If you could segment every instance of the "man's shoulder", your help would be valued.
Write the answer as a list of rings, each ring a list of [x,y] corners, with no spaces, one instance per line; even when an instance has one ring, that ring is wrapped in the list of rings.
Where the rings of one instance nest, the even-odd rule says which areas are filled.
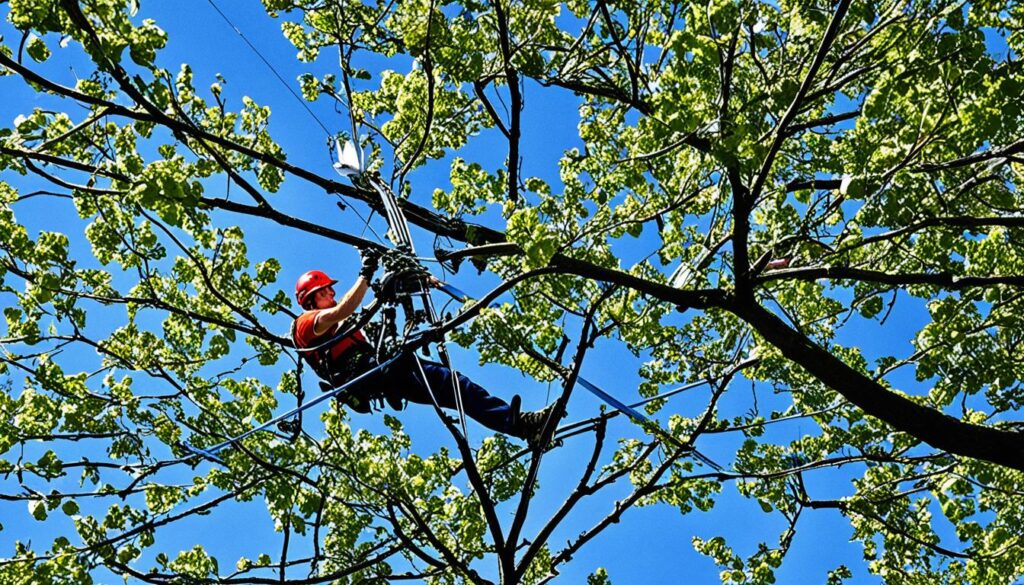
[[[304,311],[296,317],[294,321],[297,325],[305,323],[311,323],[315,317],[320,311],[320,309],[309,309]]]
[[[315,319],[320,310],[306,310],[293,320],[293,336],[294,340],[300,347],[308,345],[310,341],[316,338],[315,331]]]

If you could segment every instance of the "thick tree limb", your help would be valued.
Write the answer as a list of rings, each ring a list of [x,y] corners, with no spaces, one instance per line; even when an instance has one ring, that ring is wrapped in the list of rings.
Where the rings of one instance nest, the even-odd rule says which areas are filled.
[[[781,350],[784,355],[868,414],[885,422],[898,431],[906,433],[938,449],[959,455],[987,461],[1018,470],[1024,470],[1024,435],[964,422],[888,389],[845,363],[829,351],[787,325],[782,320],[756,303],[732,302],[728,308],[749,324],[770,343]]]
[[[988,150],[945,162],[931,163],[922,164],[912,170],[916,172],[921,172],[925,173],[958,168],[996,159],[1005,159],[1017,154],[1024,152],[1024,138],[1007,146]]]

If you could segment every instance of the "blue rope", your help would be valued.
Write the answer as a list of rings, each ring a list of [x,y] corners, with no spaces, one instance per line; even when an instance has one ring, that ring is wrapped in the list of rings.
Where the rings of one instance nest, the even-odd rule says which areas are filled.
[[[461,302],[465,302],[471,299],[470,295],[447,283],[445,283],[436,288],[450,296],[454,299]]]
[[[251,435],[264,430],[303,411],[343,392],[351,386],[390,365],[402,356],[401,351],[397,355],[356,377],[337,388],[322,394],[311,401],[282,414],[259,426],[246,431],[239,435],[214,446],[203,449],[192,446],[187,443],[182,443],[182,447],[191,453],[207,457],[223,464],[224,462],[213,454]]]
[[[632,407],[620,401],[581,376],[577,378],[581,385],[600,399],[622,412],[634,420],[640,423],[644,423],[649,422],[647,418]],[[457,300],[464,301],[473,298],[459,289],[446,283],[436,288]],[[495,307],[497,303],[490,306]],[[637,404],[642,405],[643,401]]]
[[[620,401],[584,378],[580,376],[577,381],[585,388],[599,398],[639,423],[644,423],[649,422],[647,418],[633,408]]]

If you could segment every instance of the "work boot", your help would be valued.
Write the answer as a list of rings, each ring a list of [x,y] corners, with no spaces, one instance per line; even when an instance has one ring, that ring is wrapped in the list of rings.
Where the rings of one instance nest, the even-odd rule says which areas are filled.
[[[519,412],[517,400],[513,399],[513,405],[514,409],[511,428],[508,434],[526,441],[531,448],[541,447],[542,436],[549,419],[553,419],[557,403],[553,403],[540,410],[523,412]],[[564,411],[559,418],[566,416]],[[552,427],[558,421],[552,421]]]

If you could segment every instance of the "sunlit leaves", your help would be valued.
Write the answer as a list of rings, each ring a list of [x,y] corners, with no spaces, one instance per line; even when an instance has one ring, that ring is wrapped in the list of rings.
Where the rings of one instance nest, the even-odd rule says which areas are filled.
[[[1002,468],[941,454],[850,405],[731,311],[730,303],[758,302],[795,331],[795,340],[824,347],[855,376],[972,423],[1012,429],[1024,399],[1020,361],[1022,304],[1017,285],[961,286],[963,279],[1014,278],[1024,271],[1019,249],[1021,68],[993,39],[1020,53],[1020,9],[999,2],[853,3],[814,79],[806,79],[835,7],[805,2],[455,2],[263,1],[304,63],[298,86],[306,100],[331,99],[351,108],[371,163],[420,205],[427,190],[407,173],[427,164],[448,166],[448,185],[431,186],[433,209],[455,220],[469,214],[503,233],[523,254],[477,262],[501,279],[575,260],[615,271],[619,285],[561,274],[523,281],[449,338],[538,381],[549,382],[590,344],[622,350],[646,397],[677,384],[718,380],[740,359],[758,360],[712,405],[659,400],[645,405],[681,441],[703,431],[737,438],[724,472],[695,479],[701,464],[687,453],[657,477],[664,437],[638,431],[602,455],[600,478],[620,473],[645,494],[637,504],[666,504],[685,514],[710,510],[718,499],[738,494],[773,517],[793,518],[820,493],[797,479],[838,466],[857,480],[828,502],[852,523],[873,572],[888,581],[1000,582],[1021,574],[1019,478]],[[272,111],[220,77],[204,80],[187,65],[171,72],[156,65],[168,36],[131,1],[99,0],[79,4],[92,35],[68,2],[5,2],[9,22],[25,37],[17,60],[44,72],[74,61],[81,108],[48,93],[0,132],[0,162],[13,184],[0,183],[0,294],[5,294],[0,449],[42,447],[20,461],[0,461],[0,473],[46,485],[72,475],[105,503],[33,491],[25,517],[51,522],[56,509],[73,517],[80,536],[53,542],[53,559],[32,561],[40,575],[88,575],[87,562],[132,563],[156,540],[152,529],[88,554],[67,554],[213,494],[265,506],[277,530],[322,540],[325,572],[360,565],[399,529],[431,555],[442,545],[467,566],[498,551],[487,529],[482,491],[504,506],[525,487],[525,467],[506,438],[485,438],[475,455],[485,486],[479,495],[461,483],[457,460],[415,451],[398,418],[386,418],[380,435],[354,429],[337,404],[299,429],[282,427],[221,451],[224,467],[189,455],[181,443],[209,447],[307,398],[311,378],[296,376],[282,334],[291,304],[278,260],[256,257],[243,231],[209,208],[227,172],[246,181],[260,210],[283,185],[285,153],[271,136]],[[565,110],[575,130],[548,161],[534,159],[535,135],[523,136],[518,160],[504,160],[514,112],[509,97],[518,86],[530,115],[552,95],[576,100]],[[784,535],[745,552],[711,534],[695,545],[721,568],[724,583],[771,583],[789,543]],[[196,580],[224,577],[209,549],[155,553],[158,569]],[[26,229],[19,215],[44,197],[73,200],[82,224]],[[633,286],[639,282],[663,295],[711,289],[727,301],[710,308],[677,307]],[[354,580],[383,580],[419,558],[403,549],[404,561],[383,560],[350,576]],[[197,470],[179,486],[149,474],[180,456]],[[560,556],[542,545],[522,580],[543,580]],[[256,551],[238,564],[240,579],[270,572],[274,558]],[[63,441],[88,441],[107,461],[76,461]],[[46,181],[55,176],[56,196],[22,189],[22,177]],[[598,340],[573,339],[590,310]],[[342,95],[339,54],[355,95]],[[4,565],[0,577],[25,581],[16,565]],[[853,572],[839,566],[826,577],[837,584]],[[14,553],[27,560],[45,549],[21,546]],[[76,62],[83,47],[96,67]],[[955,527],[943,533],[938,512]],[[447,568],[435,581],[457,580]],[[508,198],[510,176],[520,199]]]
[[[724,538],[720,537],[714,537],[706,540],[695,536],[692,540],[695,549],[702,554],[708,556],[722,569],[719,576],[723,584],[741,584],[758,585],[775,583],[774,571],[781,566],[783,557],[782,551],[770,548],[763,543],[759,543],[757,552],[745,559],[728,546]]]
[[[468,331],[454,332],[451,337],[453,341],[462,344],[476,343],[475,347],[484,363],[488,362],[505,364],[541,380],[552,380],[556,374],[532,356],[531,351],[550,353],[556,350],[562,338],[563,331],[557,324],[563,313],[557,306],[545,301],[543,296],[539,296],[522,308],[506,305],[485,310],[469,324]]]
[[[558,240],[558,235],[542,221],[538,208],[525,208],[514,212],[508,220],[508,236],[511,241],[520,244],[526,255],[528,267],[535,268],[546,265],[557,250]]]
[[[587,582],[588,585],[611,585],[612,581],[611,581],[605,568],[601,567],[596,570],[592,575],[588,575]]]
[[[432,205],[436,210],[456,216],[467,214],[475,215],[484,212],[487,208],[487,203],[498,203],[504,199],[506,176],[504,171],[500,169],[493,174],[486,171],[477,163],[468,163],[459,157],[451,162],[450,179],[452,188],[449,192],[437,187],[433,192]]]
[[[51,53],[43,40],[33,35],[29,40],[26,46],[26,51],[32,59],[38,62],[44,62],[49,58]]]
[[[205,552],[201,546],[197,545],[190,550],[180,552],[176,558],[167,564],[167,568],[193,579],[204,579],[217,574],[218,570],[218,563],[216,559]]]
[[[499,435],[492,438],[486,439],[477,455],[476,462],[484,474],[484,478],[491,490],[491,496],[497,501],[505,501],[515,496],[522,488],[526,478],[526,465],[514,456],[518,449],[504,436]]]

